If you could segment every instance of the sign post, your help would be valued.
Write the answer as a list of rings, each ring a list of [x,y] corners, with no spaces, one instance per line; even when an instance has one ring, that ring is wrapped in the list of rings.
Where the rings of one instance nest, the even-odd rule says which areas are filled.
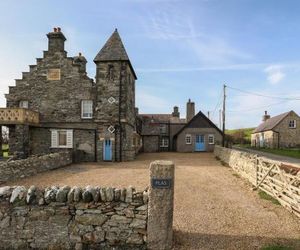
[[[173,229],[173,219],[174,197],[174,163],[170,161],[155,161],[150,164],[150,181],[148,211],[148,226],[147,230],[148,240],[147,247],[151,250],[167,250],[172,249]]]

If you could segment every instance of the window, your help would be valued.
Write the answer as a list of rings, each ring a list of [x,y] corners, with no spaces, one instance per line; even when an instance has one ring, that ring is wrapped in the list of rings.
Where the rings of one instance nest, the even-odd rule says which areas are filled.
[[[289,123],[289,128],[296,128],[296,120],[290,120]]]
[[[191,135],[189,134],[187,134],[185,139],[186,143],[187,144],[191,144],[192,143],[191,139]]]
[[[164,148],[169,146],[169,139],[167,138],[163,138],[165,137],[161,138],[160,145],[160,147],[164,147]]]
[[[51,147],[54,148],[73,148],[73,130],[51,130]]]
[[[28,102],[29,101],[20,101],[19,103],[19,107],[22,108],[27,108],[28,110],[28,105],[29,107]]]
[[[214,144],[215,143],[214,140],[214,135],[208,135],[208,143],[210,144]]]
[[[91,100],[82,100],[81,105],[81,117],[84,119],[91,119],[93,115],[93,101]]]
[[[160,124],[160,132],[161,134],[165,134],[166,132],[166,125],[164,124]]]

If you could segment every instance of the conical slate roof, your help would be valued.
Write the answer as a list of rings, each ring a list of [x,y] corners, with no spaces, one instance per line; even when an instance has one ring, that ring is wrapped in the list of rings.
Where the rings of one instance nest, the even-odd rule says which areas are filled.
[[[94,60],[95,63],[99,62],[108,61],[128,61],[130,67],[132,71],[135,78],[136,79],[137,79],[136,75],[130,61],[122,41],[117,29],[115,29],[115,30],[111,36],[96,56]]]
[[[118,29],[116,29],[100,51],[97,55],[94,60],[94,62],[104,61],[108,61],[123,60],[129,61],[129,58],[127,54],[124,46],[117,30]]]

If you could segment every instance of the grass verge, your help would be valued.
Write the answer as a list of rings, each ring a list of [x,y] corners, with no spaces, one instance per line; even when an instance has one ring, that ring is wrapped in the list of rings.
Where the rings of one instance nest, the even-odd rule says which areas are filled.
[[[260,191],[259,189],[258,194],[261,199],[264,199],[270,201],[274,204],[277,205],[281,205],[278,200],[273,197],[265,192],[261,190]]]

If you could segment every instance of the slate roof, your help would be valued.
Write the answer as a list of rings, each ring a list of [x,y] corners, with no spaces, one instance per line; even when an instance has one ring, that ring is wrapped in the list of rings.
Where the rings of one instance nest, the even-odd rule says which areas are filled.
[[[133,72],[135,79],[137,79],[136,75],[134,71],[128,56],[122,41],[117,29],[116,28],[114,32],[113,33],[102,48],[98,53],[94,59],[94,62],[115,61],[128,61],[131,68]]]
[[[164,123],[185,123],[185,119],[180,118],[176,117],[173,117],[172,114],[139,114],[139,117],[144,118],[153,119],[155,123],[156,122],[159,123],[159,122]]]
[[[186,128],[190,127],[192,124],[192,127],[196,127],[200,126],[196,124],[195,123],[199,117],[203,118],[206,123],[207,124],[211,127],[215,128],[218,131],[223,135],[223,133],[209,118],[204,114],[200,111],[191,119],[191,120],[176,133],[174,137],[176,137]],[[201,128],[203,127],[198,127]]]
[[[262,132],[265,131],[272,130],[292,111],[290,111],[273,117],[260,124],[253,132],[254,133]]]

